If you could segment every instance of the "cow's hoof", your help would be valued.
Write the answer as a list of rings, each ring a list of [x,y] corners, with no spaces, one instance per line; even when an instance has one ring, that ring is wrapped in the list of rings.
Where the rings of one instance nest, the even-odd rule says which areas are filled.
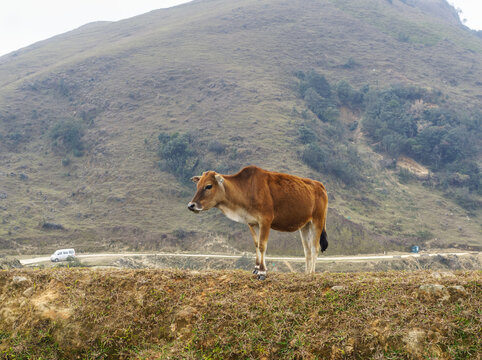
[[[252,273],[254,274],[258,274],[259,269],[258,271],[258,269],[254,269]]]
[[[265,280],[266,279],[266,275],[260,274],[257,276],[258,281],[259,280]]]

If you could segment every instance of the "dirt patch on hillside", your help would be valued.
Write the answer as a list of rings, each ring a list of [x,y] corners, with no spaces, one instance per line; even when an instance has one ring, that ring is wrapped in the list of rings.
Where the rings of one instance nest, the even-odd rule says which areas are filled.
[[[402,156],[400,156],[397,160],[396,164],[398,168],[406,170],[418,178],[423,180],[428,178],[430,175],[430,171],[425,167],[414,160],[408,157]]]
[[[314,275],[271,273],[266,281],[258,281],[250,272],[242,271],[128,270],[51,269],[47,270],[12,270],[0,272],[0,355],[6,359],[22,358],[69,359],[82,358],[111,359],[167,359],[288,358],[292,359],[401,358],[476,359],[481,349],[481,325],[479,312],[482,307],[482,287],[480,271],[352,273],[348,274],[327,273]]]

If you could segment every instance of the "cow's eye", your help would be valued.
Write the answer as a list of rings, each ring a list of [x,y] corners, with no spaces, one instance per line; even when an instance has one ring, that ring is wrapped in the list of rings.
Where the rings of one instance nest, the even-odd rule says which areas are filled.
[[[212,188],[212,185],[210,184],[206,186],[205,189],[208,190]]]

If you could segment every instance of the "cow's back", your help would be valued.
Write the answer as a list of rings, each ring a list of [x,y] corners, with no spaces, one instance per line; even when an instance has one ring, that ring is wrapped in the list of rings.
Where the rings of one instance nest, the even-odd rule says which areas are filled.
[[[283,231],[296,231],[315,216],[321,215],[324,199],[323,192],[326,192],[322,184],[316,181],[287,174],[276,173],[268,172],[267,181],[273,204],[274,217],[271,227],[276,230]]]

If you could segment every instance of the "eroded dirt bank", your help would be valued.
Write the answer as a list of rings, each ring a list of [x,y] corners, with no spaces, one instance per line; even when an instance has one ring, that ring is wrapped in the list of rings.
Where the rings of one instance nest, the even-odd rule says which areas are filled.
[[[300,274],[271,273],[266,281],[258,281],[246,271],[130,270],[57,268],[40,270],[19,269],[0,271],[0,358],[86,359],[130,358],[151,359],[205,358],[214,359],[245,358],[267,359],[284,358],[316,359],[369,358],[404,359],[408,358],[477,359],[481,353],[481,332],[482,284],[480,271],[436,271],[353,273],[325,273],[310,277]]]

